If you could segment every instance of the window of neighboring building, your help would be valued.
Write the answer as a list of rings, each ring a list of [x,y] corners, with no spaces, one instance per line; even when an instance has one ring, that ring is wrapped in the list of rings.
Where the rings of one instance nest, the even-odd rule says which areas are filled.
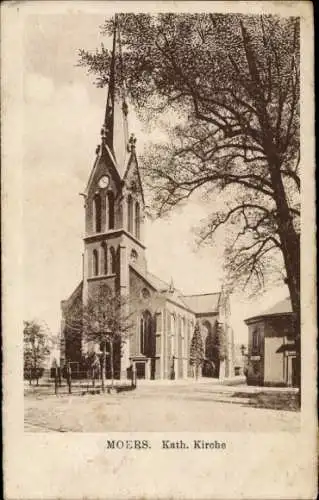
[[[95,232],[101,232],[102,224],[102,218],[101,201],[101,197],[99,193],[96,193],[94,197],[93,202],[94,212],[94,216]]]
[[[108,229],[114,229],[114,224],[115,226],[114,219],[114,195],[112,191],[109,191],[107,195],[108,207]]]
[[[131,195],[129,194],[127,199],[128,213],[128,232],[133,233],[133,200]]]
[[[255,329],[252,334],[252,349],[254,352],[259,351],[260,343],[260,337],[258,328],[255,328]]]
[[[135,234],[136,238],[140,239],[140,207],[138,202],[136,202],[135,207]]]
[[[101,246],[102,246],[102,266],[101,266],[103,274],[106,275],[108,274],[108,257],[107,246],[105,242],[103,242]]]
[[[99,257],[97,249],[94,249],[93,252],[93,274],[94,276],[98,276],[99,272]]]

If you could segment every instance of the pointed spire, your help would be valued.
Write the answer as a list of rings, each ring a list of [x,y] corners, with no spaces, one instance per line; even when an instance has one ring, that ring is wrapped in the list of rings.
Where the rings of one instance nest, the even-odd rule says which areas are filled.
[[[124,173],[128,142],[128,125],[127,121],[128,111],[128,106],[126,100],[126,95],[123,74],[123,66],[121,44],[118,16],[115,14],[114,23],[112,52],[107,96],[104,123],[101,132],[101,137],[102,145],[109,147],[115,158],[120,176]],[[118,76],[116,73],[117,69],[120,73]]]
[[[102,143],[107,145],[113,150],[113,143],[114,121],[114,113],[115,91],[115,61],[116,43],[117,21],[117,17],[115,14],[113,33],[113,43],[111,60],[110,69],[107,100],[106,105],[104,123],[101,132]]]

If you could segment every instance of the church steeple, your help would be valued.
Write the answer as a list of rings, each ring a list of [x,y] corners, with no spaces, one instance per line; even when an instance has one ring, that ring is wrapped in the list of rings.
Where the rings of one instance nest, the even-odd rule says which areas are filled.
[[[123,66],[121,44],[118,16],[115,14],[113,36],[113,42],[110,69],[108,89],[104,122],[101,132],[102,142],[102,148],[106,146],[110,149],[114,157],[119,175],[123,176],[127,165],[128,157],[128,120],[127,122],[128,110],[123,73]]]

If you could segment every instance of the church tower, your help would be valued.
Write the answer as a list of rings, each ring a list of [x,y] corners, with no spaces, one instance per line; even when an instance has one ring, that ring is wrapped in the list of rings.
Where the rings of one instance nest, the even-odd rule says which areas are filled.
[[[227,301],[221,292],[203,294],[185,295],[171,283],[167,283],[150,272],[147,268],[143,236],[144,214],[144,197],[136,153],[136,137],[129,133],[129,113],[124,83],[120,36],[118,24],[115,17],[105,114],[94,163],[84,192],[85,206],[85,223],[83,269],[82,281],[67,300],[62,301],[62,327],[61,364],[68,362],[82,370],[85,351],[100,347],[87,344],[82,329],[75,329],[71,319],[78,314],[79,307],[85,306],[98,290],[107,301],[107,290],[123,297],[125,306],[124,317],[129,317],[132,324],[130,334],[122,347],[119,342],[114,344],[114,376],[125,380],[130,366],[137,377],[151,380],[185,378],[192,376],[190,360],[190,346],[196,323],[200,323],[205,349],[205,364],[202,371],[202,376],[215,378],[227,376],[226,364],[231,374],[232,359],[227,350],[229,334]],[[106,370],[107,379],[110,371],[110,358],[108,356]]]
[[[83,302],[86,303],[88,296],[98,288],[106,286],[114,292],[120,293],[122,297],[129,297],[129,266],[131,261],[142,270],[146,271],[145,248],[143,243],[144,199],[136,154],[136,137],[128,132],[128,109],[123,78],[120,35],[116,18],[114,25],[112,53],[104,121],[101,131],[100,143],[97,147],[95,161],[84,193],[85,201],[85,225],[83,275]],[[121,361],[121,371],[123,376],[129,364],[129,343],[126,342]]]

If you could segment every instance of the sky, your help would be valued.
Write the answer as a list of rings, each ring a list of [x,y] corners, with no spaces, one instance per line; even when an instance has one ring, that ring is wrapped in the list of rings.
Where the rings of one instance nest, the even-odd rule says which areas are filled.
[[[60,329],[60,301],[69,296],[81,280],[84,224],[83,198],[78,194],[83,191],[92,168],[104,113],[106,90],[93,86],[94,77],[87,75],[85,69],[77,66],[77,52],[79,48],[94,50],[102,41],[107,48],[111,42],[100,35],[99,28],[105,18],[99,14],[69,13],[49,15],[43,14],[26,16],[24,28],[23,107],[23,223],[24,319],[38,318],[45,322],[55,335]],[[191,201],[184,207],[175,211],[168,219],[147,222],[145,234],[149,270],[168,282],[173,278],[175,286],[187,294],[196,293],[206,293],[218,291],[222,282],[223,245],[221,236],[210,248],[196,249],[192,230],[207,213],[207,207],[195,201]],[[252,301],[248,301],[241,292],[231,297],[232,323],[236,343],[247,342],[247,328],[243,320],[267,308],[288,295],[287,288],[278,287]],[[162,137],[160,130],[155,130],[150,134],[137,119],[134,110],[130,109],[130,126],[137,138],[137,154],[141,154],[147,142]]]

